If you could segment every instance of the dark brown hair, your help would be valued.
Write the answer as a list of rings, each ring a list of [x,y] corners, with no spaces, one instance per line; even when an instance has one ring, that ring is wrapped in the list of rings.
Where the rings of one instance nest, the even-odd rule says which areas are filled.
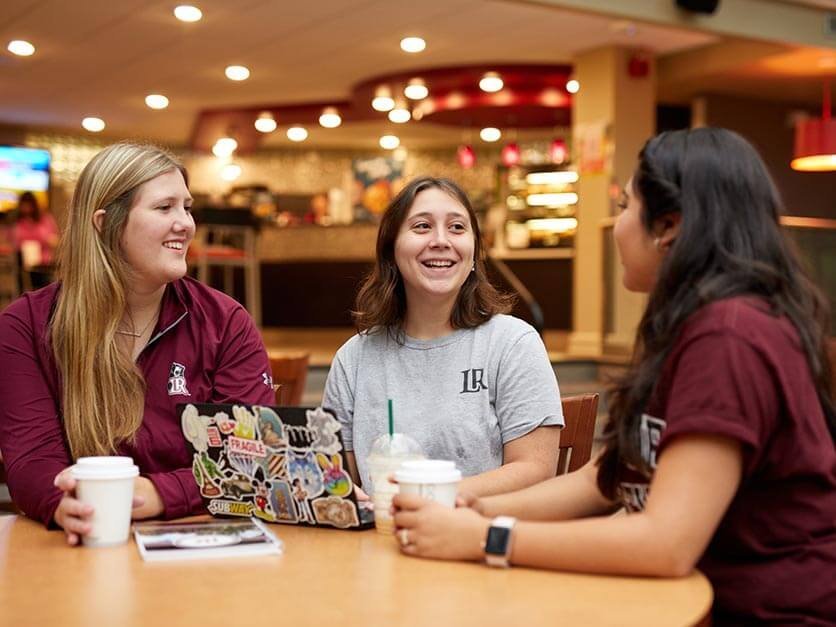
[[[434,188],[443,191],[462,205],[468,213],[475,242],[474,255],[475,270],[470,273],[461,288],[451,314],[450,323],[453,328],[474,328],[489,320],[493,315],[510,311],[513,300],[511,296],[499,292],[487,279],[486,256],[476,215],[467,196],[456,183],[444,178],[420,177],[411,181],[391,202],[382,217],[377,237],[375,266],[365,279],[359,291],[352,316],[360,333],[384,328],[399,335],[402,330],[406,311],[406,296],[402,278],[395,260],[395,244],[402,225],[418,194],[425,190]]]
[[[642,456],[638,424],[669,354],[686,320],[698,309],[714,301],[741,295],[751,295],[768,303],[772,312],[791,321],[798,333],[832,436],[836,428],[829,364],[826,347],[829,313],[826,299],[807,277],[794,246],[778,222],[782,207],[780,197],[758,153],[745,139],[733,132],[713,127],[662,133],[648,141],[641,151],[632,189],[641,202],[643,227],[650,234],[667,215],[681,214],[680,232],[658,270],[658,276],[638,328],[632,364],[627,374],[617,382],[609,398],[610,422],[605,433],[605,450],[600,461],[598,484],[603,494],[615,498],[622,463],[649,474],[650,470]]]
[[[41,220],[41,213],[38,201],[33,193],[29,191],[25,191],[19,197],[17,206],[18,210],[18,220],[25,218],[29,219],[36,223]],[[27,203],[31,206],[31,214],[27,216],[24,216],[21,210],[22,206]]]

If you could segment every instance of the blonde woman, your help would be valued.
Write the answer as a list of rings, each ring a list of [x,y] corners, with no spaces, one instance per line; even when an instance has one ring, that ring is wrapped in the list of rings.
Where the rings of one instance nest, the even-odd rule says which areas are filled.
[[[71,545],[89,530],[92,510],[74,498],[74,482],[65,469],[81,456],[118,454],[131,455],[141,470],[135,485],[134,518],[183,516],[202,510],[201,499],[191,471],[191,461],[180,428],[175,405],[186,401],[267,403],[273,400],[268,359],[260,335],[248,313],[235,300],[186,277],[186,253],[195,231],[185,169],[170,155],[156,147],[122,143],[105,148],[86,165],[77,183],[70,208],[68,224],[59,249],[59,282],[25,295],[0,314],[0,362],[5,372],[0,379],[0,439],[12,498],[25,515],[63,528]]]

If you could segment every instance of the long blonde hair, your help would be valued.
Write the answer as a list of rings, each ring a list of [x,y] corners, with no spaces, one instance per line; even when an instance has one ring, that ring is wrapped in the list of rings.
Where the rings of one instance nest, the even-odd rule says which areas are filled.
[[[81,456],[114,454],[120,443],[133,440],[142,422],[144,409],[145,381],[130,355],[116,345],[116,330],[125,312],[127,287],[131,269],[122,255],[121,238],[138,188],[144,183],[175,168],[186,176],[183,167],[172,155],[154,146],[120,143],[106,148],[94,156],[82,171],[73,194],[66,228],[58,251],[58,275],[62,283],[50,329],[52,347],[62,381],[62,410],[65,433],[73,460]],[[94,214],[99,208],[106,211],[99,230],[94,226]]]

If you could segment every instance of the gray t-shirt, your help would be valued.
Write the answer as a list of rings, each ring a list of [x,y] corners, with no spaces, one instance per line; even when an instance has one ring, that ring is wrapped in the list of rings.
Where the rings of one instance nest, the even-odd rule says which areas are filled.
[[[374,439],[388,431],[387,399],[393,399],[395,431],[407,434],[418,440],[428,458],[454,460],[466,477],[497,468],[503,464],[503,445],[541,426],[564,424],[557,381],[541,339],[533,328],[522,320],[506,315],[497,315],[477,328],[457,330],[446,336],[430,340],[420,340],[405,336],[401,345],[386,331],[353,336],[339,349],[332,364],[325,387],[323,406],[333,411],[343,426],[341,431],[346,449],[355,452],[362,484],[368,486],[367,457]]]

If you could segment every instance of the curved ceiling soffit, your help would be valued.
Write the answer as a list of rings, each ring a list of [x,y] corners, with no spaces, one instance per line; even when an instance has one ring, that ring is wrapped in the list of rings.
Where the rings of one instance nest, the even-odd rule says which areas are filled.
[[[354,85],[349,99],[341,101],[315,102],[284,104],[277,103],[201,110],[192,133],[190,144],[193,149],[208,152],[219,137],[232,136],[238,141],[238,154],[255,151],[264,135],[254,128],[254,122],[261,113],[270,112],[279,125],[318,125],[318,118],[325,107],[336,107],[344,123],[386,120],[387,113],[371,108],[371,102],[380,87],[385,87],[396,101],[404,101],[411,111],[415,123],[427,122],[466,128],[493,126],[500,128],[540,128],[570,125],[572,97],[565,86],[573,71],[572,65],[518,64],[481,64],[476,65],[420,69],[372,77]],[[403,88],[414,78],[422,78],[430,93],[423,100],[411,101],[403,96]],[[479,89],[479,81],[488,71],[501,75],[504,85],[500,92],[488,93]]]

